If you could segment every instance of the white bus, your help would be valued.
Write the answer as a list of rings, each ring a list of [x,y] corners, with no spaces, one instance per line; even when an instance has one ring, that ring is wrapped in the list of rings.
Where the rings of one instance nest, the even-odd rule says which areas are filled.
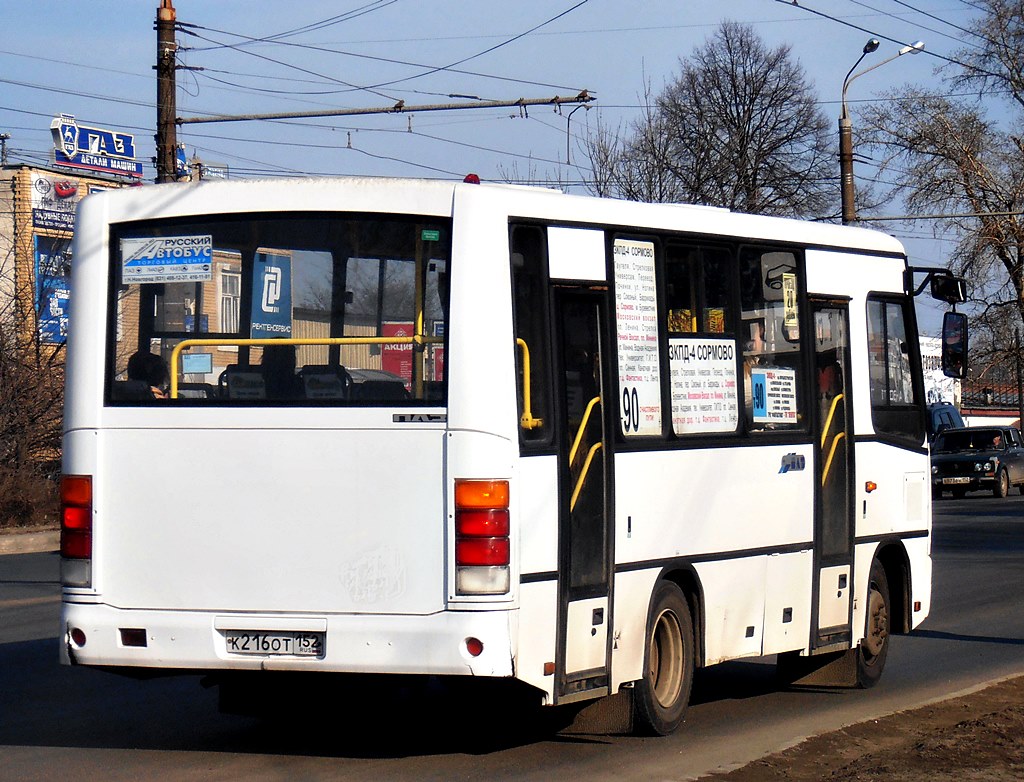
[[[909,632],[929,614],[931,582],[929,468],[913,299],[914,277],[901,244],[883,233],[688,206],[629,203],[503,185],[353,178],[226,182],[155,186],[92,195],[80,206],[75,239],[62,484],[63,662],[134,673],[205,672],[224,687],[258,688],[277,672],[472,676],[521,682],[543,703],[558,705],[620,693],[631,697],[638,728],[668,734],[683,718],[695,668],[739,658],[779,654],[780,665],[836,683],[871,685],[885,665],[889,634]]]

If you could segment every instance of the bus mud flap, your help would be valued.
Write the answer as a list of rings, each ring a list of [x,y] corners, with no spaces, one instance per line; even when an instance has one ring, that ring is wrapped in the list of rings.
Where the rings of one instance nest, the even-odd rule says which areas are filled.
[[[568,727],[561,729],[559,733],[569,735],[598,734],[630,734],[633,730],[633,717],[632,688],[624,688],[614,695],[606,696],[587,702],[579,710]],[[560,708],[572,709],[573,705]]]
[[[805,657],[794,654],[779,654],[777,664],[777,675],[779,679],[793,686],[824,687],[855,687],[857,683],[857,657],[858,649],[854,649]]]

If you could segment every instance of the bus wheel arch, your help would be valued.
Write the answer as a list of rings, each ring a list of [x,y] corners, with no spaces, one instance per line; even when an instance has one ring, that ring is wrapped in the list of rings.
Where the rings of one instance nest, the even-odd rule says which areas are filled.
[[[884,543],[876,550],[873,560],[883,568],[888,588],[889,598],[890,632],[894,634],[905,634],[910,632],[912,613],[911,609],[912,591],[910,563],[906,550],[900,541]]]

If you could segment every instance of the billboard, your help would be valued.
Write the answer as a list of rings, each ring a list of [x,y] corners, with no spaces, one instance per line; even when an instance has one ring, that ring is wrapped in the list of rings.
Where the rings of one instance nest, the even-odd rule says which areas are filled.
[[[142,177],[142,164],[135,159],[134,137],[130,134],[78,124],[72,115],[62,114],[52,120],[51,129],[54,145],[54,162],[56,166],[105,174],[130,177],[138,179]]]
[[[40,342],[60,345],[66,341],[69,308],[70,290],[71,241],[67,239],[39,236],[35,236],[35,298],[38,315],[38,326]]]
[[[31,176],[31,197],[32,223],[33,227],[73,232],[75,221],[75,208],[79,198],[80,184],[76,179],[49,176],[33,172]]]

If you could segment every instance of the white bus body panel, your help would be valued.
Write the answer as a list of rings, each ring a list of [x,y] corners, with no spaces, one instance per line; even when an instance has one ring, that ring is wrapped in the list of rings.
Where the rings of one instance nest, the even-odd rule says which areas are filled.
[[[266,433],[257,429],[105,429],[97,434],[71,433],[71,451],[81,451],[78,438],[84,435],[102,455],[101,468],[93,474],[94,504],[93,587],[104,602],[123,608],[237,611],[290,611],[425,614],[444,608],[445,526],[442,431],[362,430],[351,426],[345,429],[274,429],[275,451],[265,449]],[[153,441],[178,458],[168,460],[153,452]],[[187,461],[188,453],[202,454],[203,460]],[[240,411],[219,410],[223,420]],[[285,487],[302,487],[299,494]]]

